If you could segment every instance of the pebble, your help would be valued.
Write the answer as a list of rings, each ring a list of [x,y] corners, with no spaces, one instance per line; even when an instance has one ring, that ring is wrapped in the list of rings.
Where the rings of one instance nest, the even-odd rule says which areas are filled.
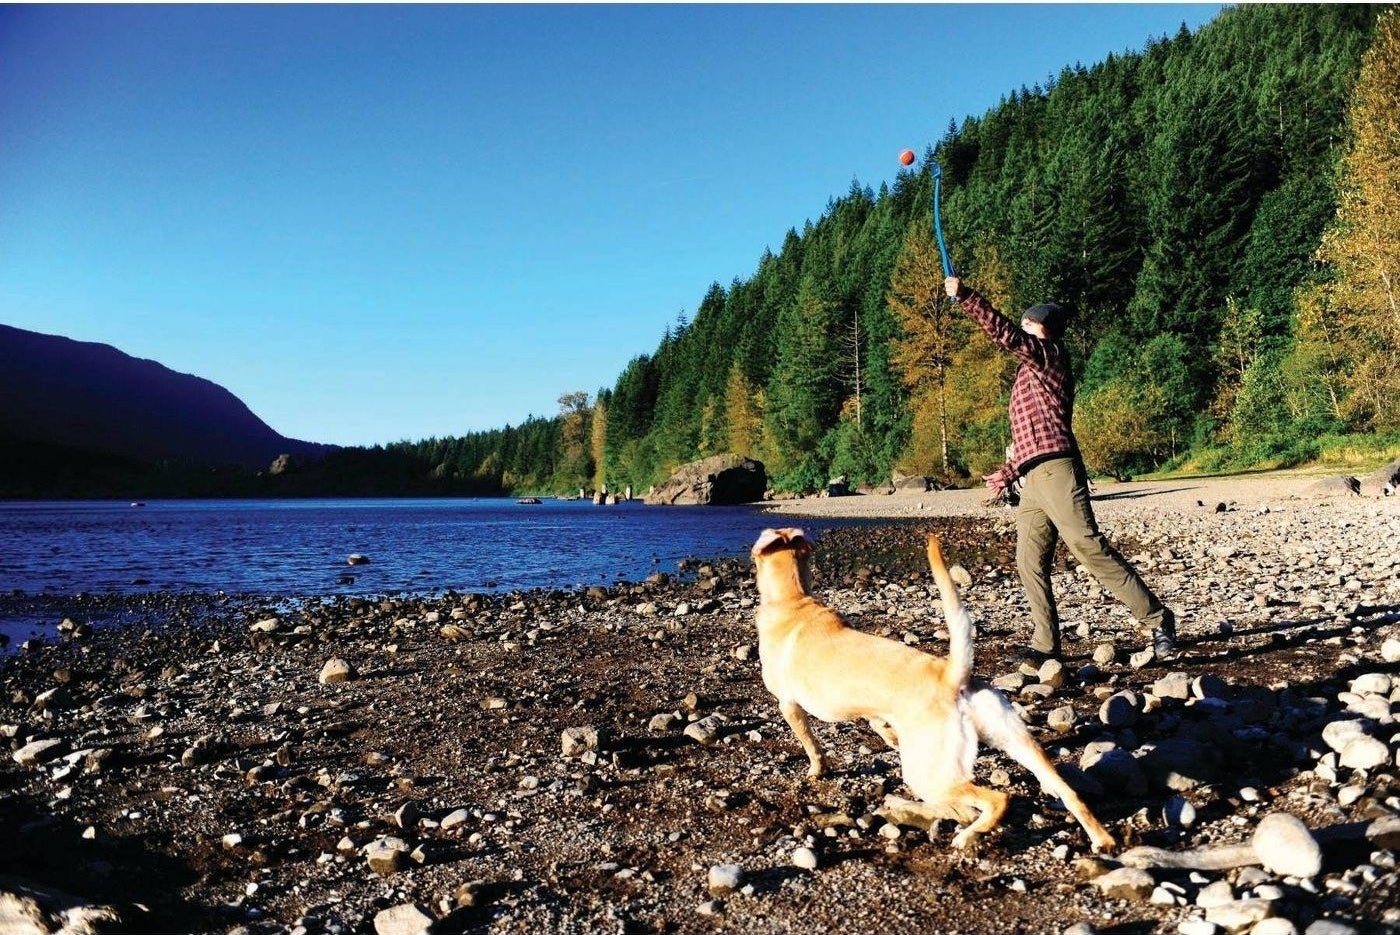
[[[684,735],[700,744],[708,746],[716,743],[720,739],[724,721],[719,715],[710,715],[688,724],[684,731]]]
[[[1265,816],[1260,822],[1252,839],[1253,845],[1262,865],[1268,870],[1278,875],[1305,878],[1316,876],[1321,870],[1323,857],[1320,846],[1307,826],[1301,820],[1286,812],[1274,812]]]
[[[591,726],[573,726],[564,729],[561,735],[561,754],[565,757],[578,757],[589,751],[595,751],[600,748],[601,738],[598,728]]]
[[[365,846],[364,851],[367,863],[372,870],[383,876],[394,874],[402,865],[410,850],[409,844],[397,837],[382,837]]]
[[[1092,879],[1093,884],[1108,898],[1139,902],[1148,900],[1156,888],[1156,883],[1151,874],[1144,870],[1126,867],[1122,867]]]
[[[673,712],[665,712],[653,716],[648,723],[648,730],[655,733],[666,733],[671,731],[682,720],[680,716]]]
[[[318,681],[322,684],[335,684],[347,682],[355,679],[357,674],[353,666],[344,659],[332,658],[325,662],[318,676]]]
[[[1273,914],[1275,905],[1269,901],[1253,899],[1245,899],[1230,902],[1206,909],[1206,918],[1230,933],[1239,933],[1248,932],[1254,925]]]
[[[710,867],[707,876],[707,888],[712,896],[725,896],[737,890],[744,884],[744,871],[738,864],[720,864]]]
[[[1076,716],[1074,708],[1070,705],[1063,705],[1050,711],[1046,719],[1047,726],[1058,733],[1067,733],[1073,730],[1076,723]]]
[[[1366,794],[1366,790],[1363,786],[1353,785],[1347,785],[1336,790],[1337,803],[1344,808],[1353,804]]]
[[[1151,690],[1152,694],[1159,698],[1183,701],[1191,697],[1191,679],[1185,672],[1172,672],[1153,683]]]
[[[1148,787],[1147,779],[1137,760],[1127,751],[1115,746],[1104,749],[1095,749],[1096,745],[1091,744],[1081,758],[1080,769],[1109,789],[1119,790],[1129,795],[1143,795]]]
[[[1390,753],[1385,743],[1374,737],[1366,736],[1356,736],[1347,743],[1340,752],[1339,765],[1353,769],[1369,770],[1388,763],[1390,759]]]
[[[1050,659],[1041,664],[1037,674],[1040,683],[1054,689],[1063,688],[1067,681],[1068,675],[1066,668],[1063,663],[1056,659]]]
[[[65,747],[65,741],[60,738],[49,738],[32,741],[12,753],[13,761],[22,766],[28,766],[37,765],[56,758],[60,755]]]
[[[1175,795],[1166,800],[1163,810],[1165,822],[1170,826],[1181,828],[1191,828],[1197,820],[1197,812],[1195,807],[1186,797]]]
[[[1352,926],[1337,920],[1322,918],[1311,923],[1305,930],[1304,935],[1359,935],[1358,930]]]
[[[1199,907],[1208,909],[1214,907],[1228,904],[1235,900],[1235,895],[1229,882],[1222,880],[1207,885],[1198,892],[1195,903]]]
[[[1189,918],[1180,922],[1177,927],[1177,931],[1183,935],[1216,935],[1220,928],[1215,923],[1199,918]]]
[[[1385,673],[1375,672],[1361,675],[1350,682],[1350,691],[1354,693],[1388,695],[1392,689],[1392,677]]]
[[[1351,740],[1368,733],[1367,725],[1362,721],[1354,719],[1332,720],[1324,726],[1321,733],[1322,740],[1334,752],[1340,753]]]
[[[1113,694],[1102,705],[1099,712],[1100,721],[1107,726],[1115,729],[1131,726],[1137,722],[1138,699],[1135,693],[1124,691]]]
[[[1149,900],[1152,905],[1173,906],[1178,905],[1181,901],[1181,897],[1172,890],[1162,885],[1158,885],[1154,890]]]
[[[1288,918],[1277,916],[1272,916],[1261,920],[1250,929],[1250,935],[1297,935],[1298,931],[1294,923]]]
[[[426,935],[436,920],[430,912],[418,904],[402,904],[380,911],[374,918],[374,929],[377,935]]]
[[[1191,689],[1193,697],[1200,699],[1224,699],[1229,697],[1230,691],[1228,684],[1222,679],[1212,674],[1204,674],[1191,681]]]
[[[1001,675],[992,680],[993,687],[1006,692],[1012,693],[1019,692],[1029,681],[1028,676],[1018,672],[1014,672]]]
[[[807,847],[799,847],[792,852],[791,859],[792,864],[799,868],[807,870],[815,870],[818,865],[818,857],[815,851]]]

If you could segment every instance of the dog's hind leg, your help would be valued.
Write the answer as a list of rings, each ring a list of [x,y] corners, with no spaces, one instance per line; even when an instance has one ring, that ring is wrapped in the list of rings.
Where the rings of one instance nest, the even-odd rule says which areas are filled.
[[[811,779],[819,777],[825,772],[826,764],[823,754],[811,730],[807,713],[797,702],[790,700],[782,700],[779,705],[781,713],[796,735],[810,761],[808,775]]]
[[[993,829],[998,825],[1007,809],[1008,797],[1005,793],[977,786],[968,781],[946,792],[943,799],[955,809],[961,806],[969,806],[979,812],[978,817],[954,836],[950,845],[957,848],[966,847],[977,836]]]
[[[930,814],[955,818],[967,826],[952,839],[953,846],[963,848],[976,837],[996,827],[1007,809],[1008,796],[1002,792],[977,786],[971,779],[978,744],[975,726],[966,715],[962,704],[944,706],[941,712],[924,720],[919,729],[906,733],[900,752],[904,783],[922,800]]]
[[[869,725],[882,739],[891,749],[898,751],[899,747],[898,735],[891,724],[881,718],[872,718],[866,719]]]
[[[1044,790],[1060,799],[1085,830],[1095,851],[1111,850],[1117,842],[1092,813],[1080,797],[1061,776],[1004,696],[991,688],[970,693],[969,709],[978,734],[982,739],[1006,753],[1035,775]]]

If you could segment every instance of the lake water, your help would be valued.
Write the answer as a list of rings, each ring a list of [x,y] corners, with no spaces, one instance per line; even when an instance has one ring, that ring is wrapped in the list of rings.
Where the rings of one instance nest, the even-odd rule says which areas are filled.
[[[0,593],[22,590],[30,594],[135,593],[158,591],[250,593],[272,595],[374,594],[393,592],[432,594],[447,590],[488,592],[538,588],[568,588],[640,580],[656,571],[674,572],[679,559],[744,556],[762,529],[779,521],[751,507],[650,507],[637,502],[598,507],[589,501],[545,501],[533,506],[500,499],[320,499],[316,500],[152,501],[138,507],[126,502],[0,502]],[[354,552],[369,557],[369,564],[349,566],[346,558]],[[803,523],[812,534],[841,523]]]

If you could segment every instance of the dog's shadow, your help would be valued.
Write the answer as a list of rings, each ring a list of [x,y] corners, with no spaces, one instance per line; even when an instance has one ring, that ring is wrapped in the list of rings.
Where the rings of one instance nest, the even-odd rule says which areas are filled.
[[[655,735],[625,735],[614,738],[608,746],[613,755],[621,754],[624,760],[643,761],[652,766],[661,765],[683,758],[682,753],[691,748],[705,746],[681,732]],[[727,723],[716,731],[711,745],[722,745],[726,738],[770,726],[769,722],[761,720],[746,720]]]

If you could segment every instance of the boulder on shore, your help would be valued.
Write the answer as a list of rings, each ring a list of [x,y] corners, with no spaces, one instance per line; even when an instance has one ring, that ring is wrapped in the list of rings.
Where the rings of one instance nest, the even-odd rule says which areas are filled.
[[[651,505],[733,505],[763,500],[767,484],[766,472],[763,463],[739,455],[725,454],[710,457],[682,466],[667,480],[653,489],[645,498],[645,503]]]
[[[1303,493],[1315,498],[1356,496],[1360,493],[1360,482],[1357,478],[1345,475],[1339,475],[1321,479],[1307,488]]]
[[[1367,496],[1391,496],[1400,491],[1400,457],[1378,469],[1360,480],[1360,492]]]
[[[933,488],[930,479],[925,475],[905,475],[897,471],[893,471],[891,479],[891,486],[897,491],[904,491],[927,492]]]

